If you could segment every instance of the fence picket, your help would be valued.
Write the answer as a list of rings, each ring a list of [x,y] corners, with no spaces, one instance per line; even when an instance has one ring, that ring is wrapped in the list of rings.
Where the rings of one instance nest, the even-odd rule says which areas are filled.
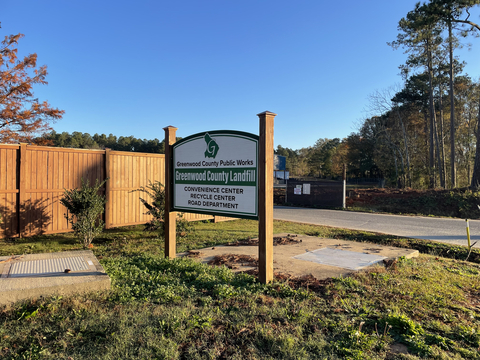
[[[82,177],[88,179],[92,185],[97,178],[100,182],[109,177],[104,190],[107,200],[104,217],[107,228],[146,223],[151,218],[144,214],[145,210],[139,199],[139,194],[131,191],[157,181],[165,184],[164,155],[106,150],[90,150],[36,146],[24,144],[18,145],[0,144],[0,238],[29,236],[41,233],[59,233],[71,231],[65,216],[66,209],[59,202],[65,189],[80,188]],[[185,213],[184,218],[190,221],[213,219],[213,216]],[[221,220],[230,220],[222,217]]]

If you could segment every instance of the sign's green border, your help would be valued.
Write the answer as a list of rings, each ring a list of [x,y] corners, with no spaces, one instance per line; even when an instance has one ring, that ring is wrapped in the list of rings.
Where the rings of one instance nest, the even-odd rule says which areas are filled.
[[[172,196],[170,202],[171,206],[170,211],[174,211],[194,213],[223,216],[229,217],[251,219],[258,220],[258,172],[259,158],[258,160],[259,152],[259,136],[254,134],[240,131],[228,130],[214,130],[212,131],[206,131],[199,133],[193,134],[178,141],[172,145],[172,158],[170,162],[170,168],[171,174],[173,174],[175,159],[175,155],[176,149],[183,144],[199,138],[203,138],[206,133],[207,133],[213,136],[221,136],[240,137],[250,139],[254,141],[256,146],[256,166],[257,178],[255,188],[255,206],[256,214],[231,212],[227,211],[201,210],[197,210],[189,208],[179,207],[174,207],[175,191],[175,183],[173,175],[172,180],[170,185],[172,190],[171,192]]]

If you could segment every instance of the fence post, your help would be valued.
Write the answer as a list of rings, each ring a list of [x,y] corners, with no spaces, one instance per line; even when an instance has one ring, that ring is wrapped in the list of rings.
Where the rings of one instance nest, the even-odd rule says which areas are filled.
[[[172,259],[176,257],[176,219],[177,213],[170,211],[173,195],[172,191],[173,183],[173,176],[172,172],[173,168],[172,163],[173,158],[172,147],[176,140],[176,128],[172,126],[164,127],[165,133],[165,213],[165,217],[164,221],[165,225],[165,257]]]
[[[260,118],[259,141],[258,174],[259,178],[258,210],[259,216],[259,280],[263,283],[267,283],[273,280],[273,159],[274,145],[273,141],[274,121],[275,114],[267,111],[256,115]]]
[[[346,164],[343,164],[343,193],[342,202],[342,206],[345,211],[346,207]]]
[[[111,227],[112,221],[112,215],[111,210],[112,206],[111,199],[111,180],[112,182],[111,175],[110,158],[110,154],[111,148],[105,148],[105,179],[108,179],[105,185],[105,197],[106,201],[105,208],[105,228],[107,229]]]
[[[21,143],[19,150],[19,174],[18,172],[19,180],[18,182],[19,186],[19,190],[17,204],[17,221],[18,229],[17,227],[18,237],[21,238],[24,236],[25,229],[26,215],[26,186],[26,149],[27,143]]]

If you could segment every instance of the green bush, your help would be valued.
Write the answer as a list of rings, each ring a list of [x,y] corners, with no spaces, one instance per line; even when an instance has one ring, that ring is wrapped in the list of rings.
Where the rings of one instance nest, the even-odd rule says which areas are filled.
[[[89,181],[85,181],[82,177],[80,189],[65,190],[64,196],[60,201],[67,209],[65,216],[71,224],[74,231],[75,235],[83,245],[86,248],[90,246],[94,238],[102,232],[104,227],[104,222],[99,217],[104,211],[104,206],[106,202],[105,196],[99,195],[100,188],[105,184],[106,180],[100,183],[97,178],[94,186],[90,186]]]
[[[480,205],[480,192],[476,192],[471,190],[466,190],[464,191],[459,190],[455,191],[451,191],[445,194],[445,203],[451,204],[455,204],[458,208],[458,217],[471,219],[480,217],[480,211],[478,205]]]
[[[145,224],[145,231],[158,231],[161,237],[164,235],[165,227],[164,221],[165,215],[165,191],[164,186],[160,181],[151,182],[146,186],[142,186],[138,189],[134,190],[145,194],[146,198],[140,197],[140,200],[147,210],[146,215],[152,215],[152,220],[151,220]],[[178,237],[185,237],[193,230],[193,226],[188,221],[183,218],[183,213],[179,213],[176,222],[176,233]]]

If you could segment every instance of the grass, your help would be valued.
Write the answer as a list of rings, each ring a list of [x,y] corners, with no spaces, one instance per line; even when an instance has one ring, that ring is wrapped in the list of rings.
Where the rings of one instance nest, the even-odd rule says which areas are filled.
[[[345,278],[335,278],[308,288],[286,281],[276,281],[268,285],[260,284],[250,275],[236,274],[225,268],[213,268],[188,259],[164,260],[163,255],[163,241],[154,234],[141,231],[141,226],[107,230],[95,244],[93,250],[112,279],[112,290],[100,293],[26,301],[9,308],[0,309],[0,359],[296,359],[478,359],[480,343],[480,264],[439,256],[443,250],[433,246],[424,248],[419,258],[409,260],[403,259],[389,268],[378,266]],[[195,223],[195,232],[178,242],[178,251],[213,245],[257,236],[257,221],[237,220],[223,223]],[[275,221],[273,231],[305,234],[351,240],[419,247],[415,240],[332,228]],[[13,241],[0,240],[0,255],[80,249],[71,234],[57,234]],[[444,255],[459,258],[461,254],[452,248]],[[405,354],[395,353],[395,349],[404,350]]]

